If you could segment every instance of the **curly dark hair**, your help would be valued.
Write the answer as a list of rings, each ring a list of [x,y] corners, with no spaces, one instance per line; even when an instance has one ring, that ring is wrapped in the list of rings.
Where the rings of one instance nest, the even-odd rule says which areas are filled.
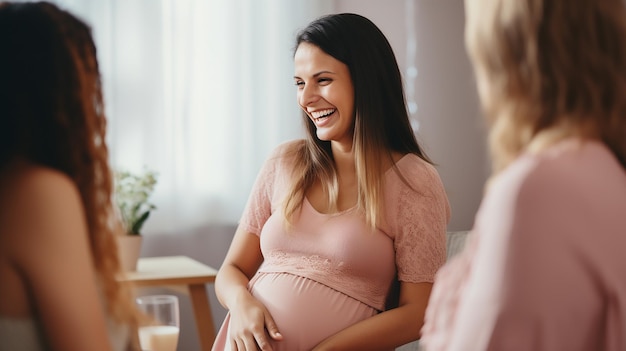
[[[3,70],[0,81],[0,169],[4,169],[14,160],[18,158],[60,171],[70,177],[79,189],[87,220],[91,250],[107,301],[109,312],[116,321],[135,323],[136,318],[129,289],[115,278],[120,269],[115,238],[120,227],[112,203],[112,172],[108,162],[108,150],[105,142],[106,122],[99,69],[94,41],[89,26],[71,14],[48,2],[31,3],[0,3],[0,66]]]

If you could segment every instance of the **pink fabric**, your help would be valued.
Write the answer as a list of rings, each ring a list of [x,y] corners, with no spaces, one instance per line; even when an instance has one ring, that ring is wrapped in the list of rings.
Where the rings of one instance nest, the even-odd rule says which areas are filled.
[[[385,217],[382,226],[372,231],[365,223],[363,215],[355,208],[335,214],[324,214],[317,212],[306,199],[300,214],[290,231],[286,230],[281,205],[289,183],[291,162],[284,152],[291,144],[280,146],[266,163],[257,180],[240,224],[245,229],[260,236],[262,251],[265,261],[249,285],[253,295],[262,300],[276,321],[285,340],[272,346],[279,350],[308,350],[327,337],[384,309],[387,296],[397,275],[400,280],[412,282],[432,282],[436,272],[445,261],[445,233],[449,215],[449,206],[443,186],[435,169],[414,155],[406,155],[396,165],[407,180],[417,191],[411,190],[392,169],[385,176]],[[217,345],[223,345],[227,338],[228,319],[219,331]],[[222,350],[224,346],[219,346],[213,350]]]
[[[421,343],[427,351],[482,350],[585,351],[589,350],[624,351],[626,345],[626,173],[606,147],[596,142],[580,143],[569,139],[537,155],[524,155],[494,180],[477,214],[475,226],[466,249],[438,272],[427,312]]]
[[[342,329],[376,314],[376,310],[348,296],[310,279],[295,275],[284,273],[262,273],[256,275],[251,283],[253,295],[262,302],[270,311],[285,339],[280,342],[275,342],[271,345],[274,351],[287,351],[310,350],[322,340]],[[228,315],[217,341],[225,346],[219,350],[229,350],[227,336],[227,324],[229,320]]]

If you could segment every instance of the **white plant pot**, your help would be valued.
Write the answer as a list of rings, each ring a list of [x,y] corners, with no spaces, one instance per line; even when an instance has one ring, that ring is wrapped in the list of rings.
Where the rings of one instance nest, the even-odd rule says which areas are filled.
[[[137,266],[137,262],[140,256],[142,240],[143,239],[141,235],[126,235],[122,236],[117,237],[118,252],[122,271],[136,271]]]

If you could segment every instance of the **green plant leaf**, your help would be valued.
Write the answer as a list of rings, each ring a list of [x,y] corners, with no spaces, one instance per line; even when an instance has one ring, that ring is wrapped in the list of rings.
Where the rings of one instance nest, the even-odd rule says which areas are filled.
[[[155,205],[149,202],[149,198],[153,192],[157,181],[156,173],[146,170],[141,174],[134,174],[128,171],[117,171],[114,173],[115,187],[114,198],[122,221],[126,230],[129,235],[139,235],[142,227],[150,215],[150,211],[156,209]]]
[[[139,235],[140,233],[141,228],[150,215],[150,211],[147,211],[141,215],[133,225],[131,229],[131,234]]]

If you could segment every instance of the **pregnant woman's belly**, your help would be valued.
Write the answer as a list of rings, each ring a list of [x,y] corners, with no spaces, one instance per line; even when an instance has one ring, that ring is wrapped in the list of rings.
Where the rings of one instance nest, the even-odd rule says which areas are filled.
[[[309,350],[326,338],[349,326],[376,314],[376,310],[367,305],[325,285],[306,278],[286,273],[259,273],[251,282],[251,293],[266,306],[277,324],[279,330],[283,336],[283,340],[272,345],[275,351],[282,350],[288,351]]]

